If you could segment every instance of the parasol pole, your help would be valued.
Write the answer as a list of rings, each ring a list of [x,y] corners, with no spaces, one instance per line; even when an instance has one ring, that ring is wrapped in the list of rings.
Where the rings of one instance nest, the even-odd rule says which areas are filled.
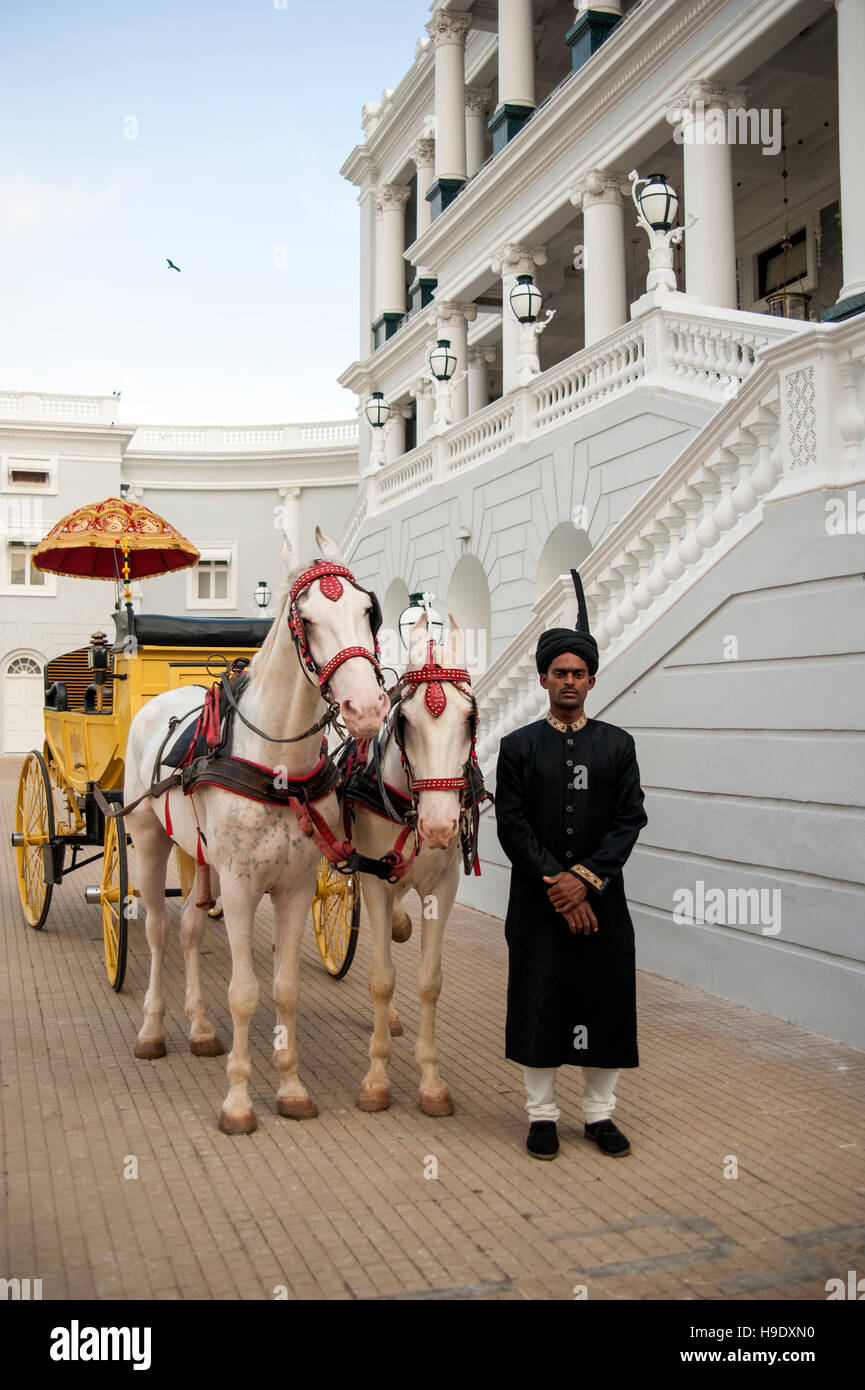
[[[127,620],[127,636],[134,636],[135,628],[130,582],[131,573],[130,569],[128,540],[125,536],[122,543],[123,564],[121,568],[121,573],[124,585],[124,597]]]

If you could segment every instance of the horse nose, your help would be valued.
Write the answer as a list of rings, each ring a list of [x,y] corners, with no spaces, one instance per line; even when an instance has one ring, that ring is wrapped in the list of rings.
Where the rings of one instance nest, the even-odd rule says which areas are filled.
[[[343,700],[340,705],[340,709],[343,719],[354,725],[365,722],[371,718],[375,720],[377,728],[389,709],[390,705],[389,697],[385,691],[381,690],[369,703],[359,701],[350,697]]]
[[[421,817],[419,821],[419,828],[422,837],[431,848],[446,848],[452,841],[458,829],[458,816],[454,815],[433,821]]]

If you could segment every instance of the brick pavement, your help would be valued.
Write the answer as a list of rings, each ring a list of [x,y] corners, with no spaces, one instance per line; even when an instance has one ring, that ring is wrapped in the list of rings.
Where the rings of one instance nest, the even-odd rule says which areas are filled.
[[[366,1064],[371,1011],[367,987],[369,953],[364,926],[352,971],[339,983],[324,974],[311,929],[304,944],[298,1038],[302,1076],[321,1109],[319,1119],[298,1124],[275,1115],[269,903],[259,911],[254,952],[263,997],[251,1030],[256,1135],[229,1139],[215,1124],[225,1090],[224,1059],[194,1059],[186,1048],[181,955],[175,934],[167,963],[167,1058],[143,1064],[132,1057],[149,962],[143,926],[133,924],[126,986],[115,996],[103,975],[99,912],[83,904],[83,886],[97,877],[86,868],[62,884],[41,934],[23,925],[9,842],[19,761],[0,760],[2,908],[0,1051],[5,1184],[0,1276],[43,1279],[43,1298],[270,1299],[281,1285],[290,1299],[573,1299],[574,1285],[585,1284],[589,1299],[825,1300],[825,1280],[865,1268],[865,1054],[812,1033],[648,974],[638,977],[641,1067],[621,1075],[617,1116],[635,1151],[623,1161],[606,1158],[582,1136],[579,1068],[563,1070],[560,1088],[562,1153],[554,1163],[539,1164],[526,1153],[519,1068],[502,1060],[506,956],[500,920],[457,907],[446,934],[439,1032],[442,1068],[458,1107],[453,1118],[433,1120],[419,1112],[412,1049],[419,1013],[413,984],[418,938],[396,948],[397,1003],[406,1032],[392,1046],[393,1105],[387,1113],[363,1114],[354,1105]],[[203,971],[211,1013],[224,1042],[230,1043],[228,942],[219,924],[208,931]],[[123,1177],[130,1154],[138,1158],[138,1180]],[[428,1155],[438,1159],[438,1179],[423,1177]],[[738,1178],[723,1177],[728,1154],[738,1161]]]

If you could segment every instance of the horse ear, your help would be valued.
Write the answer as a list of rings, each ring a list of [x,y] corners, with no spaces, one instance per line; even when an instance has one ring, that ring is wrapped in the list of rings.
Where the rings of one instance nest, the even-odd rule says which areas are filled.
[[[425,662],[428,642],[427,633],[427,615],[425,610],[417,619],[409,635],[409,641],[408,646],[409,650],[408,669],[421,668]]]
[[[448,632],[443,647],[443,665],[461,668],[465,668],[465,634],[459,627],[453,615],[449,611],[448,615],[449,625]]]
[[[333,563],[342,564],[342,556],[335,542],[325,535],[319,526],[315,527],[315,537],[316,543],[325,559]]]

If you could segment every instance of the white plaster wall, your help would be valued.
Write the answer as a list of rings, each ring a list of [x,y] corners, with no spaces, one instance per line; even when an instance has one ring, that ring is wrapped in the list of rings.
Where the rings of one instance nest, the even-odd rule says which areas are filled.
[[[588,713],[628,729],[635,736],[649,821],[625,870],[625,882],[635,924],[639,967],[865,1048],[865,854],[865,595],[863,538],[825,535],[825,493],[765,506],[763,524],[698,583],[624,655],[600,672]],[[780,890],[780,934],[764,936],[758,924],[680,926],[673,921],[674,891],[694,887],[699,879],[707,888]],[[506,909],[508,872],[489,814],[482,830],[483,878],[461,881],[461,900],[497,914]],[[738,639],[738,657],[725,660],[725,638]]]

